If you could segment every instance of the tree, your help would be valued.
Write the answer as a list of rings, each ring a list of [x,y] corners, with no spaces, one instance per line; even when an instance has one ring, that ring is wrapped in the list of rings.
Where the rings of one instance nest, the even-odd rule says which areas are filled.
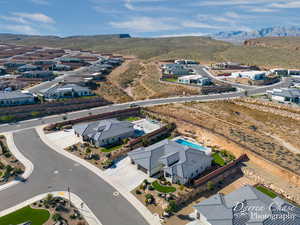
[[[214,189],[214,185],[210,180],[207,184],[207,189],[210,191]]]
[[[62,220],[62,216],[60,214],[56,213],[52,216],[52,220],[56,222],[61,221]]]
[[[47,205],[51,204],[51,203],[53,200],[53,195],[49,193],[46,197],[45,202],[44,200],[45,205]]]
[[[175,212],[177,208],[177,206],[175,200],[170,200],[169,203],[168,207],[164,210],[169,213],[171,212]]]

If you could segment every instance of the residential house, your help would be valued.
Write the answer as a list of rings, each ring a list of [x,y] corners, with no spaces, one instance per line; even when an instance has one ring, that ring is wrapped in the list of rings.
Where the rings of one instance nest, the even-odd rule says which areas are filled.
[[[168,180],[173,183],[177,183],[186,184],[188,183],[209,167],[211,166],[212,161],[212,157],[206,154],[206,152],[202,150],[196,149],[180,144],[175,141],[169,140],[164,140],[162,141],[147,147],[142,147],[132,151],[128,153],[132,163],[137,165],[138,169],[146,173],[150,176],[153,176],[157,174],[162,174]]]
[[[24,78],[33,79],[50,80],[54,79],[54,77],[55,77],[53,72],[51,71],[27,71],[29,72],[25,72],[19,77]]]
[[[33,104],[35,103],[35,99],[34,97],[31,93],[27,93],[18,91],[0,91],[0,106],[11,106],[18,105]]]
[[[78,97],[89,96],[93,95],[90,89],[87,87],[80,86],[76,84],[63,84],[59,83],[52,86],[50,88],[39,91],[39,95],[43,96],[46,99],[51,100],[65,98],[73,98]]]
[[[5,63],[4,64],[5,69],[6,67],[7,72],[12,72],[16,70],[20,67],[26,65],[26,63],[20,62],[7,62]]]
[[[240,70],[238,69],[247,70],[256,70],[260,69],[256,66],[253,66],[243,65],[239,63],[229,62],[220,62],[222,63],[217,63],[213,65],[212,64],[212,69],[221,70]]]
[[[71,66],[60,64],[57,64],[53,65],[50,69],[54,71],[70,71],[71,70]]]
[[[191,60],[175,60],[175,62],[174,60],[175,64],[190,65],[198,65],[199,63],[195,61]]]
[[[163,74],[168,75],[179,76],[188,75],[190,74],[190,70],[185,67],[184,65],[178,64],[166,64],[162,66],[162,68]]]
[[[191,75],[187,76],[183,76],[178,78],[178,82],[184,84],[192,84],[202,86],[211,85],[212,83],[211,79],[210,79],[206,77],[204,77],[200,75]]]
[[[280,68],[277,68],[269,70],[274,74],[281,76],[288,76],[289,74],[289,70]]]
[[[278,197],[273,199],[256,189],[256,188],[249,185],[246,185],[226,195],[219,193],[205,200],[194,206],[197,220],[193,225],[300,225],[300,209]]]
[[[281,88],[279,89],[274,89],[270,91],[267,91],[267,93],[271,99],[276,101],[283,102],[300,103],[300,89],[296,88]]]
[[[267,78],[265,77],[269,74],[268,73],[267,71],[245,71],[243,72],[233,72],[231,75],[231,77],[236,78],[247,78],[251,80],[263,80]]]
[[[126,121],[120,121],[116,119],[110,119],[106,120],[103,120],[95,122],[81,124],[77,124],[73,126],[75,134],[78,136],[81,136],[83,141],[89,142],[98,147],[103,146],[118,144],[123,140],[127,138],[134,137],[135,133],[134,124]]]
[[[6,69],[4,67],[0,67],[0,76],[7,74],[6,73]]]
[[[42,67],[40,66],[38,66],[30,64],[26,64],[26,65],[21,66],[18,68],[18,72],[22,72],[33,71],[37,71],[42,69]]]
[[[289,75],[292,76],[300,76],[300,70],[289,70]]]

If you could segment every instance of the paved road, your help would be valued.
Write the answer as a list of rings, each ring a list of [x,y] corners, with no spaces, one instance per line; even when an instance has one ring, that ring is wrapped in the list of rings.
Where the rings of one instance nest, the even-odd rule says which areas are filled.
[[[51,191],[59,191],[66,190],[69,185],[72,192],[80,197],[88,206],[98,218],[103,225],[144,225],[148,224],[135,208],[120,195],[115,197],[113,194],[116,190],[106,183],[106,182],[84,167],[67,158],[60,155],[43,143],[34,129],[17,132],[14,135],[15,144],[22,154],[30,160],[34,165],[34,170],[26,183],[22,183],[0,192],[0,211],[9,208],[18,204],[39,194]]]
[[[132,102],[121,104],[117,104],[85,110],[68,113],[67,115],[67,119],[74,119],[86,116],[90,113],[95,114],[115,111],[129,108],[132,103],[135,103],[142,107],[157,105],[173,103],[180,102],[203,101],[207,101],[233,98],[245,96],[245,91],[240,91],[242,92],[222,93],[224,94],[206,95],[193,96],[179,97],[166,98],[158,99],[152,99]],[[31,128],[37,126],[44,124],[53,123],[63,121],[64,114],[31,120],[23,121],[17,123],[7,124],[0,125],[0,132],[5,132],[18,130]],[[277,84],[269,86],[260,87],[255,89],[247,90],[248,95],[262,94],[269,90],[275,88],[284,87],[288,87],[292,79],[288,78]]]

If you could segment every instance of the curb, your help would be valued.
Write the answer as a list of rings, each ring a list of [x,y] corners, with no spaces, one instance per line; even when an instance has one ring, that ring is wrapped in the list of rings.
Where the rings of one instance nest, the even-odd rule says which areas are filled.
[[[117,190],[128,202],[132,204],[132,205],[144,218],[150,225],[161,225],[159,217],[152,214],[151,213],[146,207],[127,190],[120,185],[117,184],[112,181],[109,176],[105,175],[104,172],[95,166],[84,160],[68,152],[56,145],[52,143],[51,144],[43,131],[43,127],[46,125],[44,125],[35,128],[38,134],[42,141],[52,149],[60,154],[65,156],[72,160],[77,162],[91,171],[101,178]]]
[[[80,198],[80,197],[74,194],[75,193],[70,193],[70,196],[72,204],[80,211],[82,215],[89,225],[103,225],[88,207]],[[60,192],[50,192],[38,195],[19,204],[8,209],[4,210],[0,212],[0,217],[4,216],[11,213],[23,208],[35,202],[45,198],[48,194],[52,194],[55,197],[61,197],[68,200],[68,192],[62,191]],[[82,203],[84,203],[82,208],[81,205]]]

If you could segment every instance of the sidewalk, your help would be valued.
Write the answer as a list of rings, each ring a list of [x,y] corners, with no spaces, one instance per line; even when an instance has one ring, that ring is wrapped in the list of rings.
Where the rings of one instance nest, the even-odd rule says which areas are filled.
[[[82,215],[89,225],[103,225],[88,207],[80,198],[80,197],[72,193],[70,193],[71,201],[74,206],[80,211]],[[38,195],[30,199],[15,206],[0,212],[0,217],[1,217],[16,211],[33,203],[45,198],[48,194],[51,194],[55,197],[60,197],[64,198],[68,201],[68,193],[64,191],[60,191],[62,192],[51,192]],[[81,206],[82,202],[83,203],[84,203],[82,209]]]
[[[30,176],[33,171],[34,167],[34,165],[26,158],[21,154],[15,145],[13,140],[13,136],[12,133],[3,133],[6,139],[8,147],[12,154],[24,165],[25,169],[24,173],[22,175],[23,178],[26,179]],[[4,190],[17,184],[21,182],[22,181],[18,181],[14,180],[0,186],[0,191]]]
[[[125,199],[131,203],[150,225],[160,225],[161,223],[159,217],[156,215],[151,214],[151,212],[136,198],[127,189],[113,181],[113,180],[102,171],[98,168],[86,161],[66,151],[60,147],[50,142],[43,130],[44,125],[42,126],[36,127],[36,130],[39,136],[43,142],[55,151],[73,160],[79,163],[91,171],[104,180],[118,191]]]

